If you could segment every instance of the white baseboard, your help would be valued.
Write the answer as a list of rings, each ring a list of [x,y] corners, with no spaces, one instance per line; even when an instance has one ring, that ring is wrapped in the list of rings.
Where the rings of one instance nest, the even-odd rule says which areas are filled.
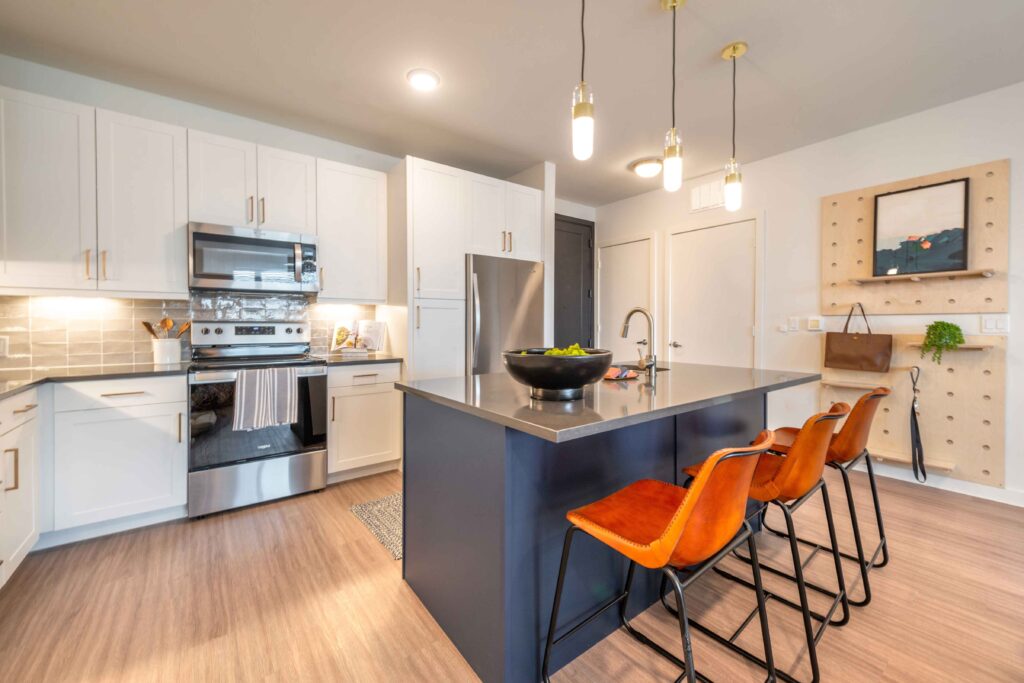
[[[187,506],[179,506],[159,511],[134,515],[129,517],[72,528],[42,533],[39,540],[33,548],[33,552],[80,541],[162,523],[187,517]]]
[[[915,480],[912,471],[908,467],[875,462],[873,466],[876,474],[908,482],[914,484],[963,494],[975,497],[1020,507],[1024,507],[1024,491],[1001,488],[959,480],[951,477],[929,472],[926,484]],[[864,467],[862,463],[856,468],[864,472]]]
[[[328,485],[336,484],[355,479],[373,475],[389,471],[400,469],[401,459],[376,464],[329,474],[327,480]]]

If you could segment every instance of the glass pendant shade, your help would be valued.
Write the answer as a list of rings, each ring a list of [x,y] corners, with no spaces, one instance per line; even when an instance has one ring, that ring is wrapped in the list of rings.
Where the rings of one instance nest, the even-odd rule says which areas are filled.
[[[742,206],[742,177],[739,164],[732,158],[726,168],[726,173],[724,183],[724,206],[727,211],[734,212],[739,210]]]
[[[677,191],[681,188],[683,180],[683,168],[682,149],[677,128],[672,128],[666,133],[662,171],[663,179],[663,186],[666,191],[673,192]]]
[[[572,146],[573,156],[578,160],[584,161],[590,159],[593,153],[594,127],[594,115],[593,94],[586,81],[582,81],[574,88],[572,100]]]

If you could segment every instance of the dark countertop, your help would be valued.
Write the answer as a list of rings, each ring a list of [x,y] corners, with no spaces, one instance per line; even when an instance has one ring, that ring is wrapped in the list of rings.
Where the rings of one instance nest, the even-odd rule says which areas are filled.
[[[371,353],[366,356],[351,356],[340,354],[317,355],[317,357],[327,360],[327,366],[354,365],[363,365],[402,362],[403,358],[384,354]]]
[[[188,371],[189,363],[158,364],[147,363],[98,366],[44,367],[17,369],[0,369],[0,400],[13,396],[19,392],[47,382],[59,382],[84,381],[102,379],[121,379],[139,376],[185,375]]]
[[[400,382],[394,386],[405,392],[550,441],[558,443],[699,409],[752,395],[821,380],[821,374],[703,365],[669,363],[669,370],[657,373],[656,387],[652,388],[643,377],[630,381],[601,381],[585,388],[584,399],[566,402],[538,401],[530,398],[528,388],[518,383],[504,372],[475,376]]]

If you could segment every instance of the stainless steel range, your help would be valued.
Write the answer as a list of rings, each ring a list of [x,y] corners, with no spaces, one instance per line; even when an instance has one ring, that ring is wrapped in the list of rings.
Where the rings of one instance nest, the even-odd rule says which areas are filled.
[[[325,361],[311,356],[309,323],[288,322],[232,322],[195,320],[191,328],[192,360],[189,373],[190,419],[188,514],[193,517],[324,488],[327,474],[327,386]],[[233,430],[236,382],[240,369],[296,367],[298,400],[297,419],[294,423],[244,431]]]

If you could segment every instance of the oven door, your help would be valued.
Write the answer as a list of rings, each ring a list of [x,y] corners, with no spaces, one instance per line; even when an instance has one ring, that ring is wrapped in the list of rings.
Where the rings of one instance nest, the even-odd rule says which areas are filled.
[[[319,290],[316,237],[286,233],[256,230],[248,228],[191,223],[189,227],[189,280],[191,288],[269,292],[315,292]]]
[[[325,450],[327,446],[327,378],[325,366],[305,366],[298,369],[298,417],[294,424],[277,426],[251,431],[234,431],[232,427],[234,414],[236,370],[195,371],[189,374],[190,417],[189,469],[191,473],[253,461]]]

